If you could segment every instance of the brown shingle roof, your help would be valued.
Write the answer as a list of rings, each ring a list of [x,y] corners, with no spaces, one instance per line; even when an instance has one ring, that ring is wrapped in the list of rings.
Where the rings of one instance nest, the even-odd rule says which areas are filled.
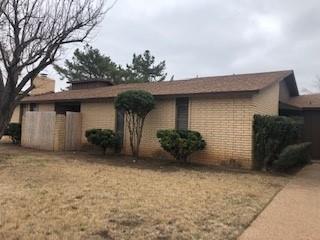
[[[110,98],[116,97],[118,94],[127,90],[145,90],[156,96],[178,95],[197,94],[205,94],[230,93],[253,92],[257,92],[267,87],[276,82],[284,79],[290,75],[293,75],[293,71],[279,71],[277,72],[256,73],[248,74],[232,75],[212,77],[205,77],[186,80],[167,81],[163,82],[141,83],[126,84],[92,89],[78,90],[73,90],[43,95],[26,97],[22,102],[38,102],[61,101],[76,101],[93,99]]]
[[[287,104],[298,107],[299,108],[306,108],[304,109],[313,108],[320,108],[320,93],[316,94],[313,94],[303,95],[291,98],[287,103]]]

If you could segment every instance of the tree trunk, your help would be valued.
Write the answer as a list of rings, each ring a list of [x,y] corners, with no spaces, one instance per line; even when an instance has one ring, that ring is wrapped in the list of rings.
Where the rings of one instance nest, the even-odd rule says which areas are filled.
[[[11,100],[15,98],[15,96],[12,96],[13,94],[9,97],[2,96],[4,101],[0,102],[0,139],[2,138],[5,130],[8,125],[9,124],[12,117],[14,111],[17,105],[17,103],[13,100]]]

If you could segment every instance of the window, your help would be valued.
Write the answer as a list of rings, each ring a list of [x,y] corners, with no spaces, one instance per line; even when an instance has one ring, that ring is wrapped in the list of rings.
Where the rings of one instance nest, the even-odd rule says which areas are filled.
[[[36,111],[38,111],[38,105],[34,103],[31,103],[30,106],[30,110],[31,112]]]
[[[176,129],[181,130],[187,130],[188,128],[189,107],[189,99],[187,98],[177,98],[176,101]]]
[[[66,114],[66,112],[81,112],[81,104],[77,102],[67,102],[65,103],[55,103],[55,112],[58,114]]]

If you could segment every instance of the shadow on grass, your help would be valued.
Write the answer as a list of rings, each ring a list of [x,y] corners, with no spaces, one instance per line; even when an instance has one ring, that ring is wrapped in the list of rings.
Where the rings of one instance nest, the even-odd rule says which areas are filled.
[[[51,160],[47,158],[52,156],[52,162],[58,158],[67,162],[72,162],[76,161],[90,163],[112,166],[145,170],[149,170],[165,172],[192,171],[208,173],[232,173],[236,174],[265,175],[273,175],[269,173],[243,169],[239,168],[233,168],[225,166],[202,165],[195,163],[181,163],[173,160],[149,158],[141,158],[136,162],[131,156],[117,155],[112,154],[104,155],[96,151],[59,152],[37,150],[26,148],[11,144],[6,144],[0,143],[0,157],[6,155],[28,155],[28,157],[32,156],[45,159],[49,161]]]

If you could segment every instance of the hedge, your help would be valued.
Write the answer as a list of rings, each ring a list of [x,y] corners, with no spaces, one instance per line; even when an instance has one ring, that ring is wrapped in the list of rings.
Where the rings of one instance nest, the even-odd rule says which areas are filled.
[[[254,168],[261,170],[262,168],[267,169],[271,168],[273,163],[279,156],[283,149],[289,145],[296,144],[299,138],[299,124],[292,119],[287,117],[271,116],[267,116],[255,115],[254,118],[254,157],[255,159],[254,164]]]

